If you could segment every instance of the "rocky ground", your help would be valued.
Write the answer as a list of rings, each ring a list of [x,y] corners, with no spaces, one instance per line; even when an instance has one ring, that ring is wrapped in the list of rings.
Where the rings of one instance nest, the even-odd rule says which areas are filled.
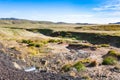
[[[109,50],[114,49],[119,51],[119,48],[111,47],[106,47],[94,48],[95,45],[91,45],[91,47],[87,47],[83,48],[76,46],[70,46],[69,44],[65,43],[50,43],[46,46],[51,49],[47,55],[45,56],[40,57],[38,56],[33,57],[30,59],[27,59],[20,61],[6,53],[4,52],[8,51],[12,51],[7,48],[5,48],[1,43],[0,48],[0,80],[85,80],[89,79],[94,80],[120,80],[120,72],[119,70],[115,70],[113,65],[110,66],[106,65],[101,65],[103,59],[102,56],[106,55]],[[78,61],[83,60],[83,59],[87,59],[92,61],[96,61],[98,63],[96,66],[92,67],[86,67],[86,69],[87,70],[78,72],[76,69],[72,68],[70,71],[66,72],[61,71],[61,68],[66,64],[73,64]],[[27,72],[26,72],[23,70],[27,67],[32,67],[33,66],[37,67],[35,71]],[[29,66],[31,65],[28,66],[28,62],[31,60],[32,61],[31,64],[33,65]]]
[[[120,79],[119,74],[120,76],[120,72],[118,70],[117,73],[114,69],[114,65],[112,66],[105,65],[101,65],[103,60],[102,56],[106,55],[109,50],[114,49],[119,51],[119,48],[111,47],[102,47],[98,48],[95,50],[94,50],[90,48],[84,48],[78,49],[80,48],[74,49],[75,48],[69,49],[68,46],[70,45],[64,44],[59,44],[59,45],[54,44],[49,46],[55,49],[53,50],[52,54],[55,54],[50,58],[46,57],[43,59],[47,61],[47,65],[46,65],[49,69],[53,68],[55,72],[56,71],[59,72],[60,68],[61,70],[62,65],[72,63],[74,63],[81,60],[82,59],[86,59],[86,58],[90,60],[95,61],[98,63],[95,67],[87,67],[86,71],[80,72],[75,71],[77,70],[73,70],[73,69],[68,72],[69,75],[76,77],[82,77],[87,76],[91,77],[92,80],[118,80]],[[59,65],[58,63],[59,61]]]

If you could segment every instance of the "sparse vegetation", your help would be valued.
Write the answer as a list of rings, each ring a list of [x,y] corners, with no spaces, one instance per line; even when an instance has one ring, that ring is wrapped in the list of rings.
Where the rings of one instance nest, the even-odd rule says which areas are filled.
[[[100,25],[96,26],[91,26],[81,27],[77,27],[74,29],[78,29],[89,30],[97,30],[101,31],[99,30],[104,31],[119,31],[120,29],[120,25]]]
[[[117,52],[115,50],[111,50],[107,53],[111,55],[116,55]]]
[[[87,68],[84,66],[85,65],[80,62],[78,62],[74,64],[73,67],[77,69],[78,72],[81,71],[85,70]]]
[[[86,63],[90,63],[92,61],[90,59],[86,58],[84,59],[82,59],[78,62],[84,63],[82,64]]]
[[[102,44],[99,46],[104,47],[109,47],[111,45],[107,44]]]
[[[120,57],[120,53],[114,50],[110,50],[108,53],[108,55],[109,55],[119,58]]]
[[[52,43],[64,42],[62,41],[64,40],[59,39],[51,39],[47,42]]]
[[[30,40],[26,40],[24,39],[20,42],[28,44],[30,44],[34,42]]]
[[[65,73],[66,72],[70,71],[71,68],[75,68],[78,72],[80,71],[84,71],[86,68],[84,64],[83,63],[82,64],[80,60],[79,62],[77,62],[74,64],[67,64],[62,67],[62,69]]]
[[[38,54],[39,52],[39,50],[33,47],[29,47],[28,50],[29,50],[29,54],[34,56]]]
[[[106,65],[113,65],[117,64],[117,58],[116,58],[112,56],[108,56],[103,59],[103,63],[101,64]]]
[[[119,26],[111,25],[105,25],[100,26],[98,25],[90,26],[88,25],[84,26],[73,24],[61,24],[49,23],[23,21],[9,21],[5,22],[5,21],[1,22],[0,20],[0,40],[3,45],[3,48],[0,44],[1,50],[0,48],[1,53],[0,55],[2,61],[0,63],[4,65],[4,61],[6,66],[9,62],[10,65],[12,61],[16,61],[17,64],[22,65],[22,67],[28,67],[35,66],[37,70],[40,70],[36,73],[32,73],[37,75],[40,71],[47,72],[47,70],[53,71],[61,73],[66,74],[64,75],[71,73],[69,72],[74,72],[70,74],[74,77],[78,76],[79,77],[87,80],[91,80],[90,75],[94,75],[92,72],[96,72],[94,74],[96,74],[101,64],[105,65],[107,65],[102,68],[109,72],[112,74],[111,70],[107,70],[105,69],[109,69],[108,64],[110,67],[114,67],[114,69],[119,70],[120,66],[118,65],[118,61],[120,58],[119,48],[120,38],[120,32],[117,30],[120,30]],[[87,52],[88,50],[88,53],[83,54],[79,51],[80,49],[82,53],[82,50]],[[106,55],[106,51],[107,51],[112,48],[116,50],[110,50]],[[87,71],[88,75],[83,76],[82,74],[86,74]],[[96,78],[100,78],[98,74]],[[101,71],[100,76],[103,72],[105,71]],[[71,40],[69,42],[65,41],[67,40]],[[44,61],[40,62],[42,58]],[[14,66],[7,65],[11,67],[10,68]],[[4,56],[2,53],[5,53]],[[100,54],[101,55],[103,56],[101,58]],[[95,68],[96,65],[98,68]],[[115,75],[117,74],[114,71]],[[2,60],[4,58],[6,60]],[[5,67],[1,68],[4,69],[4,68]],[[8,70],[8,69],[9,68],[5,69]],[[116,31],[111,31],[114,30]],[[103,63],[102,61],[103,58]],[[13,70],[16,71],[18,70]],[[96,79],[94,76],[93,77]],[[87,70],[86,69],[87,66]]]
[[[41,42],[37,42],[30,40],[22,40],[22,44],[23,43],[27,44],[27,46],[32,47],[32,46],[38,48],[43,46],[47,43],[46,42],[40,41]]]

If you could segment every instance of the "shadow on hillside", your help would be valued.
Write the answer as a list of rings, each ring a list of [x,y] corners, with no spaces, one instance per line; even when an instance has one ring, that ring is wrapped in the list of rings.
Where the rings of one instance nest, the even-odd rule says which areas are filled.
[[[113,36],[101,34],[95,33],[90,33],[76,32],[68,32],[62,31],[60,32],[55,32],[50,35],[53,37],[59,37],[59,36],[71,38],[75,38],[77,40],[86,40],[91,43],[94,44],[109,44],[116,47],[120,47],[120,37],[118,36]]]
[[[54,33],[53,30],[49,29],[25,29],[28,31],[36,32],[49,36],[53,33]]]
[[[77,32],[63,31],[54,32],[53,30],[49,29],[26,29],[29,31],[42,33],[42,34],[53,37],[58,37],[69,38],[73,38],[77,40],[85,40],[93,44],[110,44],[111,46],[120,47],[120,37],[118,36],[113,36],[107,35],[96,33],[91,33]]]

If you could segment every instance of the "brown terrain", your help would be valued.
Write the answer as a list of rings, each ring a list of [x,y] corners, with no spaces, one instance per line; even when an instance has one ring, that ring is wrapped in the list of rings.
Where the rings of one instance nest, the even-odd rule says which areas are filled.
[[[53,24],[53,23],[49,25],[44,23],[45,24],[31,23],[24,24],[24,25],[20,23],[12,24],[5,24],[1,23],[0,32],[0,80],[120,80],[120,49],[120,39],[119,34],[116,34],[120,31],[114,31],[110,34],[109,35],[110,31],[108,31],[104,30],[103,32],[97,31],[93,29],[95,32],[91,32],[91,30],[85,30],[80,28],[80,32],[79,30],[79,26],[81,25],[69,24],[64,25],[62,24]],[[68,29],[68,27],[70,28],[67,32],[64,28]],[[72,29],[75,28],[78,27],[78,30]],[[95,27],[86,25],[89,27],[93,27],[91,29]],[[16,26],[17,27],[12,27],[12,26]],[[25,28],[22,26],[26,26]],[[111,25],[110,28],[111,30]]]

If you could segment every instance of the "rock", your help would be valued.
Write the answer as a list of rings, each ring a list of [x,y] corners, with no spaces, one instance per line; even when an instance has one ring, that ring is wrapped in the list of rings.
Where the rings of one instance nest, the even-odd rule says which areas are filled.
[[[89,67],[94,67],[98,66],[99,63],[95,60],[96,61],[92,61],[88,66]]]
[[[27,61],[23,58],[22,61],[25,62]]]
[[[34,67],[28,67],[30,68],[26,68],[25,71],[28,72],[35,71],[37,69]]]
[[[118,64],[111,70],[118,73],[120,73],[120,64]]]
[[[78,50],[78,52],[77,50],[78,54],[86,54],[88,52],[83,50]]]
[[[69,72],[70,75],[71,76],[75,77],[76,75],[77,74],[73,71]]]
[[[41,59],[40,61],[42,65],[47,65],[47,61],[45,59]]]
[[[46,70],[40,70],[41,73],[46,73],[48,71]]]
[[[81,58],[86,58],[90,56],[90,53],[86,52],[88,51],[81,50],[76,51],[78,52],[78,55],[77,56]]]
[[[67,61],[68,60],[72,60],[73,59],[71,55],[67,55],[69,56],[66,56]]]
[[[22,69],[16,62],[12,62],[15,68],[20,69]]]
[[[90,49],[94,51],[97,50],[97,47],[91,47]]]
[[[72,53],[76,53],[76,50],[72,49],[69,51]]]
[[[61,60],[56,60],[55,64],[57,64],[57,65],[61,63]]]
[[[78,72],[76,68],[71,68],[70,72],[71,71],[78,73],[76,72]]]
[[[114,69],[119,70],[120,70],[120,64],[117,64],[114,68]]]
[[[88,41],[87,40],[83,40],[82,43],[88,43]]]

